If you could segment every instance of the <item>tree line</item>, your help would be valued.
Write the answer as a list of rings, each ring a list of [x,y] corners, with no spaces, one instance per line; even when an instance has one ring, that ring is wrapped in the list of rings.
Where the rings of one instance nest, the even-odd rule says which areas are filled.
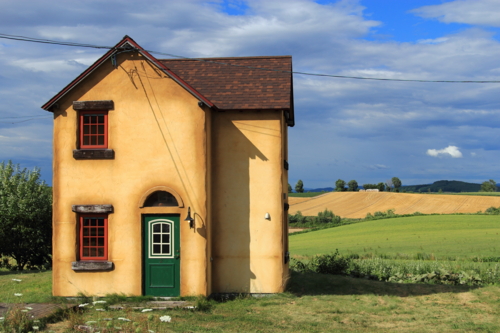
[[[9,161],[8,163],[0,162],[0,267],[5,267],[14,270],[50,268],[52,260],[51,254],[52,248],[52,189],[40,179],[40,169],[36,168],[32,171],[23,169]]]
[[[397,177],[393,177],[385,182],[381,182],[377,184],[362,184],[363,189],[377,189],[380,191],[394,191],[398,192],[402,184],[401,180]],[[346,183],[343,179],[338,179],[335,183],[335,191],[339,192],[346,191],[358,191],[359,186],[357,180],[351,180]],[[295,186],[295,192],[300,193],[304,193],[304,185],[302,180],[298,180]],[[288,192],[292,194],[292,186],[288,183]]]

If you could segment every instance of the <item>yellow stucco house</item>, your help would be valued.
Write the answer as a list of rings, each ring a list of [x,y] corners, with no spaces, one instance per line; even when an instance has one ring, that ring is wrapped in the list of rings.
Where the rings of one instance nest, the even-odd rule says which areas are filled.
[[[274,293],[283,291],[288,275],[287,186],[288,182],[287,127],[294,125],[292,65],[290,56],[163,60],[157,59],[126,35],[122,40],[42,107],[54,114],[53,176],[53,294],[59,296],[112,294],[172,296],[223,293]]]

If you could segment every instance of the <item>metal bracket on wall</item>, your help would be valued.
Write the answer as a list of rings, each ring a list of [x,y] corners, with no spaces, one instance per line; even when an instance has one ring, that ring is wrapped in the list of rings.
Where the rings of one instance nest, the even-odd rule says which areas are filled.
[[[285,251],[284,262],[286,264],[289,262],[290,258],[290,253],[288,250],[286,253]]]

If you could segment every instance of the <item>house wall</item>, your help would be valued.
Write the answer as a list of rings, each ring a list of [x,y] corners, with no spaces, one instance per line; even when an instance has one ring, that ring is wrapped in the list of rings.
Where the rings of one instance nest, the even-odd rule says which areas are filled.
[[[283,195],[283,145],[283,120],[282,111],[246,112],[213,112],[212,117],[212,240],[212,292],[217,293],[239,292],[246,293],[274,293],[283,291],[288,268],[284,265]],[[265,213],[270,213],[270,220],[265,219]]]
[[[59,108],[54,110],[53,183],[54,190],[53,221],[53,294],[57,296],[71,296],[80,293],[95,295],[122,293],[129,295],[142,295],[142,261],[141,214],[152,213],[180,213],[181,227],[181,295],[207,294],[210,290],[208,273],[209,267],[207,225],[209,221],[207,206],[207,128],[206,110],[198,106],[198,100],[171,79],[153,67],[141,56],[135,53],[123,53],[118,56],[116,69],[109,59],[59,101]],[[114,262],[114,270],[107,272],[76,272],[71,269],[71,262],[76,261],[77,214],[72,212],[71,205],[112,204],[115,212],[109,215],[108,239],[109,247],[108,261]],[[115,150],[115,158],[111,160],[74,160],[72,153],[77,147],[77,113],[72,107],[72,101],[114,100],[114,110],[109,110],[109,148]],[[170,207],[139,208],[142,204],[141,199],[149,190],[158,186],[167,186],[177,193],[184,202],[184,208]],[[197,224],[195,229],[190,229],[188,224],[183,222],[189,206]]]

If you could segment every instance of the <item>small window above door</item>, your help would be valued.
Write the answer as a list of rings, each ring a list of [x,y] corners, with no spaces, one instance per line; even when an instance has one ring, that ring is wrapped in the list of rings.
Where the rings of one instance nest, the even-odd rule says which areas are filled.
[[[155,207],[164,206],[177,207],[179,206],[178,202],[174,196],[170,193],[165,191],[156,191],[149,195],[144,203],[144,207]]]

